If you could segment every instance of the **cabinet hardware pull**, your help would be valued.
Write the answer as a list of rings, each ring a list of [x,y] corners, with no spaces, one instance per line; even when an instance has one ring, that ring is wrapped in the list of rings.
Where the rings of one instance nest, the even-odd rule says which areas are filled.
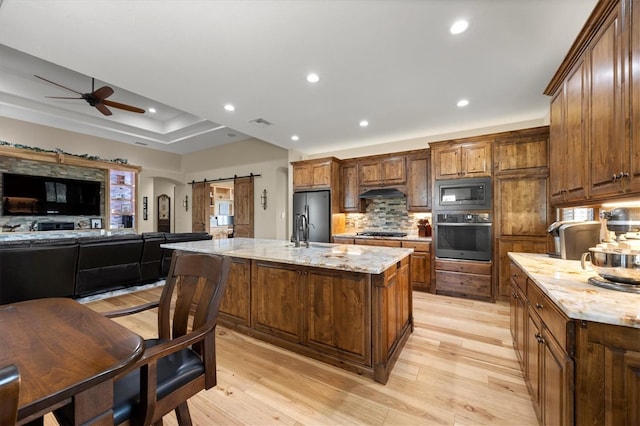
[[[537,309],[543,309],[543,305],[539,303],[535,303],[537,304],[535,305]]]

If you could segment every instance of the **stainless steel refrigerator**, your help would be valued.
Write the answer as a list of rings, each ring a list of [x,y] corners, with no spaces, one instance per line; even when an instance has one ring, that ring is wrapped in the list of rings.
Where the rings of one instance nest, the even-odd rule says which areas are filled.
[[[296,228],[296,214],[303,214],[307,216],[309,225],[309,241],[314,242],[330,242],[331,236],[331,212],[330,191],[325,190],[322,191],[295,192],[293,195],[293,218],[292,235],[294,235]],[[302,231],[299,236],[302,238]]]

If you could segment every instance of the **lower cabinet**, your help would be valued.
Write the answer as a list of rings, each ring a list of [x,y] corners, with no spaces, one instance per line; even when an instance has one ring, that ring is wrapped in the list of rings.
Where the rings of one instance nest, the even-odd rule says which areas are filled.
[[[583,321],[577,326],[576,369],[576,424],[636,425],[640,424],[640,328],[609,325],[587,321]]]
[[[410,255],[411,263],[410,278],[413,290],[423,291],[427,292],[431,291],[431,242],[402,241],[402,248],[411,248],[415,251]]]
[[[536,414],[542,425],[574,425],[574,379],[575,363],[573,358],[575,351],[575,324],[530,280],[522,270],[512,263],[510,267],[511,273],[511,327],[514,349],[519,360],[532,400]]]
[[[491,287],[491,262],[481,262],[462,260],[450,260],[436,259],[435,263],[436,289],[436,294],[441,294],[451,296],[471,298],[480,300],[493,301]]]
[[[250,304],[249,304],[251,264],[250,259],[232,258],[227,286],[224,296],[221,302],[219,313],[220,317],[228,322],[243,326],[250,326]]]

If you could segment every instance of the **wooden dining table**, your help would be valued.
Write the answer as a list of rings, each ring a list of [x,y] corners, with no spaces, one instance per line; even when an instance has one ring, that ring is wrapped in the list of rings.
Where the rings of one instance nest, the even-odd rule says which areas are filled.
[[[24,424],[41,418],[45,414],[57,409],[69,424],[113,424],[112,408],[113,404],[113,378],[142,356],[144,349],[143,339],[133,332],[72,299],[60,298],[48,298],[27,301],[0,306],[0,366],[14,364],[18,367],[21,377],[18,413],[18,424]]]

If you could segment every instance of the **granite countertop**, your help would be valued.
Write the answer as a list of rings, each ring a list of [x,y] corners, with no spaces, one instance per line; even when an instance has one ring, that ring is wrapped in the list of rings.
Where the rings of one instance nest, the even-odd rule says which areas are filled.
[[[587,282],[588,278],[598,275],[593,271],[586,271],[581,268],[580,261],[552,258],[544,254],[520,253],[508,253],[509,257],[549,296],[568,317],[575,319],[636,328],[640,328],[640,294],[631,293],[607,289],[592,285]]]
[[[432,242],[432,236],[426,237],[420,237],[416,234],[409,234],[403,237],[395,237],[383,236],[385,237],[377,236],[372,236],[358,235],[355,233],[341,233],[332,235],[332,237],[346,238],[363,239],[369,239],[392,240],[408,241],[427,242]]]
[[[162,247],[186,251],[225,255],[235,257],[330,269],[375,274],[379,274],[412,253],[413,249],[370,246],[361,246],[320,243],[312,243],[310,248],[303,247],[297,248],[290,241],[244,238],[233,238],[217,240],[207,240],[177,243],[163,244]]]

